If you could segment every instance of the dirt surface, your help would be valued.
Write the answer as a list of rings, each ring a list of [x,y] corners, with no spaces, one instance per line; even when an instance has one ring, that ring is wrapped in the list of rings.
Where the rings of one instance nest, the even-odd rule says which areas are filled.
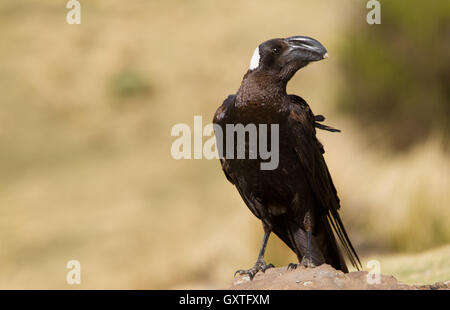
[[[268,270],[264,273],[259,272],[252,281],[246,276],[237,276],[228,288],[229,289],[257,290],[258,289],[284,289],[295,290],[336,289],[381,290],[391,289],[400,290],[413,290],[450,289],[450,281],[437,283],[430,285],[409,285],[399,282],[395,277],[386,275],[381,275],[379,284],[369,284],[367,279],[369,273],[365,271],[353,272],[345,274],[336,270],[328,265],[322,265],[315,268],[308,268],[300,267],[295,270],[287,270],[287,267],[273,268]]]

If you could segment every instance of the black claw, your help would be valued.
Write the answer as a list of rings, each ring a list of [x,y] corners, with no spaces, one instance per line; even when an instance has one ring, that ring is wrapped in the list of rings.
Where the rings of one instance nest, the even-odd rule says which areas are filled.
[[[270,264],[267,265],[261,269],[261,270],[264,274],[266,270],[272,268],[274,268],[274,265],[270,263]]]
[[[242,275],[247,275],[251,278],[249,279],[253,279],[254,275],[258,272],[257,271],[255,267],[252,268],[247,270],[237,270],[234,274],[234,278],[237,274]]]
[[[298,264],[293,263],[289,263],[287,267],[287,270],[293,270],[297,268],[298,266]]]
[[[237,274],[241,275],[245,273],[245,270],[238,270],[236,271],[235,271],[234,276],[235,278]]]
[[[234,275],[234,278],[237,274],[242,275],[244,275],[245,274],[249,276],[250,280],[253,280],[254,276],[259,272],[257,271],[262,271],[264,274],[266,270],[270,268],[274,268],[274,265],[272,264],[265,265],[267,264],[263,261],[257,261],[257,262],[253,268],[246,270],[237,270]]]

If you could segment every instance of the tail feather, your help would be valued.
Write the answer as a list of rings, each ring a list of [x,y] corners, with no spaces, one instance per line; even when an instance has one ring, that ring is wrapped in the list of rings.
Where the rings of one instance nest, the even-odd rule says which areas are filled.
[[[326,263],[344,272],[348,272],[348,270],[342,255],[339,249],[333,230],[341,231],[331,227],[335,224],[330,225],[327,217],[324,217],[322,221],[318,221],[315,223],[321,227],[317,227],[317,234],[313,235],[311,247],[312,260],[314,264],[319,265]],[[278,223],[273,223],[273,232],[296,253],[296,254],[300,262],[306,252],[306,231],[297,222],[285,216],[282,221]]]
[[[338,237],[342,246],[345,250],[348,257],[352,265],[358,270],[362,270],[362,265],[358,256],[350,240],[342,222],[341,218],[336,210],[330,210],[327,216],[329,224],[330,223]]]

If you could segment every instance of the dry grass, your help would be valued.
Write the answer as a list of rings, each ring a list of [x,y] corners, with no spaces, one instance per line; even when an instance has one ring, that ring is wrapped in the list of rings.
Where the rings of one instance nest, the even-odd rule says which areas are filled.
[[[329,61],[307,67],[288,87],[309,101],[317,113],[327,113],[338,88],[339,69],[333,59],[334,47],[343,32],[347,16],[356,2],[288,1],[281,3],[255,1],[195,2],[91,1],[83,3],[82,26],[66,25],[64,6],[53,1],[3,1],[0,5],[0,187],[0,288],[67,288],[65,263],[75,258],[82,263],[82,288],[128,288],[221,287],[228,283],[235,269],[253,264],[261,236],[260,224],[252,217],[231,185],[227,184],[217,162],[204,160],[176,161],[170,157],[170,126],[181,122],[192,124],[194,115],[203,115],[205,123],[226,96],[237,88],[256,44],[264,39],[283,35],[308,34],[326,43],[331,56]],[[359,249],[375,245],[403,250],[418,250],[450,242],[448,196],[449,159],[436,142],[431,142],[404,156],[393,158],[379,152],[376,147],[364,147],[358,128],[328,113],[329,123],[345,130],[342,135],[320,134],[327,150],[327,159],[341,194],[345,221]],[[292,261],[295,257],[274,237],[269,245],[268,260],[280,266]]]
[[[450,246],[445,246],[429,250],[419,254],[375,255],[371,255],[367,256],[366,261],[373,259],[377,259],[380,263],[380,271],[384,274],[395,274],[398,280],[405,283],[416,284],[427,284],[439,282],[444,282],[450,280]]]

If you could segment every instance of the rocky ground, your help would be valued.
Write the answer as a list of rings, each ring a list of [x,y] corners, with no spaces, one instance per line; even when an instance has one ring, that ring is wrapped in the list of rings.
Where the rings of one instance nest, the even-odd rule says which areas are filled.
[[[380,290],[421,290],[450,289],[450,281],[440,282],[430,285],[409,285],[399,282],[395,277],[387,275],[381,275],[379,283],[370,284],[368,280],[368,272],[364,271],[352,272],[346,274],[333,268],[328,265],[322,265],[315,268],[308,268],[300,267],[295,270],[288,271],[286,267],[274,268],[268,270],[264,273],[259,272],[252,281],[246,276],[237,276],[228,288],[233,289],[255,290],[260,289],[279,289],[300,290],[335,289]]]

